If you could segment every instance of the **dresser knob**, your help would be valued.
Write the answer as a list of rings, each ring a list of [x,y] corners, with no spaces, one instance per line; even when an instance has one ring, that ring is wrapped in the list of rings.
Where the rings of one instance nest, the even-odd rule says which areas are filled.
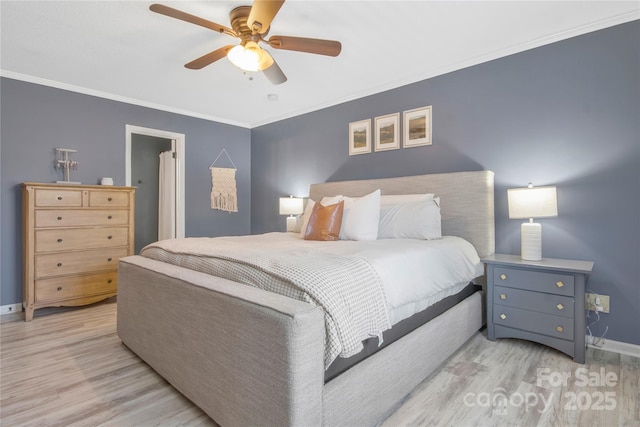
[[[57,196],[57,200],[61,201],[63,199],[62,196]]]
[[[63,264],[59,262],[58,264],[57,262],[57,267],[61,267]]]
[[[563,332],[563,327],[561,326],[557,326],[556,329],[557,332]]]
[[[507,275],[503,273],[504,274],[502,274],[499,276],[501,280],[505,280],[507,279]]]
[[[561,281],[557,281],[556,284],[556,285],[558,288],[562,288],[564,285],[565,284]]]
[[[112,283],[112,279],[108,279],[107,283],[110,284]]]
[[[110,262],[112,261],[112,259],[110,256],[107,261]]]
[[[110,235],[109,234],[108,239],[112,239],[112,236]]]
[[[108,215],[108,219],[111,220],[112,219],[112,215]]]
[[[502,320],[505,320],[507,317],[504,313],[499,316]]]
[[[59,216],[58,215],[57,220],[61,221],[59,220],[62,220],[62,218],[63,217]]]
[[[57,286],[57,291],[61,291],[62,289],[63,288],[59,286],[58,288]]]
[[[107,199],[110,203],[112,201],[112,197],[110,197]]]
[[[502,293],[504,294],[500,294],[500,299],[502,300],[506,300],[507,298],[506,294]]]
[[[564,308],[563,304],[560,303],[556,305],[557,309],[559,310],[563,310]]]
[[[57,238],[57,242],[60,243],[63,241],[60,237],[58,240]]]

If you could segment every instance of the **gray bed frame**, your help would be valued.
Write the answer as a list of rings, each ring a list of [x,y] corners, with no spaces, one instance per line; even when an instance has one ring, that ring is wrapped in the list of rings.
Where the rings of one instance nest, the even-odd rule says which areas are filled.
[[[139,256],[120,259],[118,291],[117,331],[124,344],[218,423],[224,426],[351,426],[372,425],[384,419],[399,402],[482,327],[482,294],[477,292],[449,310],[326,383],[324,379],[324,322],[322,308],[234,282]],[[479,171],[317,184],[310,186],[310,198],[317,200],[326,195],[362,196],[380,187],[382,194],[401,194],[431,192],[440,196],[443,234],[463,237],[473,244],[481,257],[494,253],[494,210],[493,171]]]

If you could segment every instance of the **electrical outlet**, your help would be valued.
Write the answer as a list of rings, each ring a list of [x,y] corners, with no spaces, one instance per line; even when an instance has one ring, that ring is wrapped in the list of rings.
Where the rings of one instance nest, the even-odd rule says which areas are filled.
[[[610,313],[609,296],[605,295],[596,294],[590,293],[585,293],[585,306],[586,310],[592,311],[596,311],[606,313]]]

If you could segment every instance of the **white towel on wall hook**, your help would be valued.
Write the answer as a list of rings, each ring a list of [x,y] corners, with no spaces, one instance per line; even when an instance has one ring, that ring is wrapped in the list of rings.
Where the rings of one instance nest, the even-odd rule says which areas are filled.
[[[211,209],[215,209],[230,212],[238,212],[237,194],[237,190],[235,174],[237,169],[235,164],[225,149],[223,149],[210,166],[212,184],[211,199]],[[223,168],[214,166],[224,152],[233,166],[233,168]]]

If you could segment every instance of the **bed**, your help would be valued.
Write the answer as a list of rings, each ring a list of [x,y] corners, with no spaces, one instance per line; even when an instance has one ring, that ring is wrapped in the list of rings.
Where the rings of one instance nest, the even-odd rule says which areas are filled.
[[[367,339],[353,357],[328,358],[328,312],[318,304],[285,296],[196,269],[189,264],[175,265],[160,257],[132,256],[120,260],[118,290],[118,333],[124,344],[220,425],[372,425],[385,418],[402,399],[483,326],[483,295],[473,284],[455,292],[456,301],[430,316],[430,320],[418,327],[412,320],[423,312],[401,319],[406,329],[388,338],[387,333]],[[470,243],[480,257],[494,253],[494,228],[493,171],[476,171],[315,184],[310,187],[310,199],[318,201],[327,196],[342,195],[362,197],[379,188],[383,195],[433,193],[439,197],[443,240],[460,238]],[[481,285],[481,275],[472,282]]]

